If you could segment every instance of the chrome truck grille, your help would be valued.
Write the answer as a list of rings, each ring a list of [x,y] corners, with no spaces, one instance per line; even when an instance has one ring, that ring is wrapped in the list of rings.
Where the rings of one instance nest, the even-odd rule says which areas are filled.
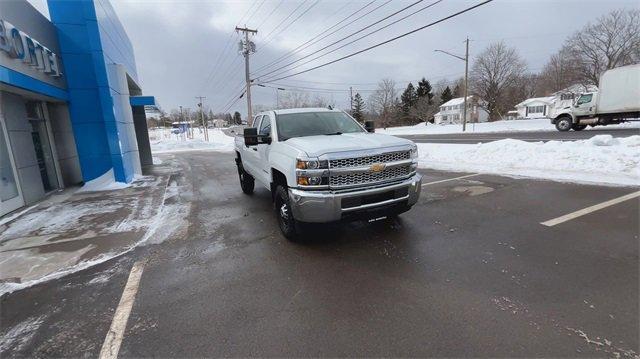
[[[341,159],[333,159],[329,160],[329,186],[332,188],[346,188],[364,185],[371,185],[407,178],[412,172],[410,161],[410,151],[398,151],[361,157]],[[370,167],[377,164],[383,164],[388,167],[380,171],[375,171]]]
[[[329,168],[346,168],[353,167],[366,166],[371,165],[375,163],[384,163],[403,160],[406,160],[410,158],[410,151],[399,151],[397,152],[392,152],[376,155],[362,157],[342,159],[335,159],[329,161]]]

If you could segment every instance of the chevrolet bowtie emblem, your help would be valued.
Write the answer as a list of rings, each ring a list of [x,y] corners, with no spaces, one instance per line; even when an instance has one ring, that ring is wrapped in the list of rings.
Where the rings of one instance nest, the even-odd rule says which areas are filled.
[[[383,163],[374,163],[376,164],[372,164],[370,168],[371,172],[379,172],[383,171],[386,167],[387,166]]]

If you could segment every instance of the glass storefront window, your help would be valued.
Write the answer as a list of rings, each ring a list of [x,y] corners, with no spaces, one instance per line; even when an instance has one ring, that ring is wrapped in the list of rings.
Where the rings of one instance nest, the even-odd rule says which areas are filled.
[[[18,197],[19,195],[18,189],[12,165],[4,131],[2,124],[0,122],[0,201],[6,201]]]

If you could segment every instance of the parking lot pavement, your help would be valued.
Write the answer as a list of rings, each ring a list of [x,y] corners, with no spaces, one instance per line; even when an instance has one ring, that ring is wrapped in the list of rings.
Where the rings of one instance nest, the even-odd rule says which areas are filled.
[[[640,213],[637,197],[550,227],[540,223],[634,192],[639,188],[618,188],[578,185],[468,173],[424,172],[423,196],[416,206],[398,219],[313,226],[307,228],[308,239],[302,244],[290,243],[280,235],[266,189],[257,189],[252,197],[241,194],[231,153],[193,152],[176,155],[185,165],[184,178],[193,184],[188,233],[155,246],[142,248],[113,261],[70,276],[2,297],[0,332],[2,356],[98,356],[121,307],[124,287],[131,281],[133,263],[145,263],[119,349],[120,357],[149,356],[516,356],[604,356],[637,357],[639,330],[638,220]]]
[[[572,141],[588,139],[597,135],[610,135],[614,137],[626,137],[636,135],[640,135],[640,129],[617,128],[614,126],[610,127],[598,127],[584,131],[576,132],[577,131],[563,132],[555,131],[552,127],[547,131],[525,132],[481,133],[473,133],[473,132],[453,134],[415,135],[400,135],[400,137],[406,138],[418,143],[448,143],[471,144],[491,142],[508,138],[520,140],[528,142],[551,141]]]

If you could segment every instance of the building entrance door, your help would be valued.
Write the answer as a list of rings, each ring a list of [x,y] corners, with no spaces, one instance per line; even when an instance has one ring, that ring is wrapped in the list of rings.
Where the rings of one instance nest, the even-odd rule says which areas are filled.
[[[32,138],[38,165],[43,185],[45,192],[49,192],[59,188],[59,186],[51,142],[50,132],[48,130],[46,120],[41,102],[33,102],[27,102],[27,116],[32,128]]]
[[[17,180],[18,176],[15,167],[13,156],[11,150],[3,116],[0,112],[0,216],[4,215],[24,205],[24,200]]]

